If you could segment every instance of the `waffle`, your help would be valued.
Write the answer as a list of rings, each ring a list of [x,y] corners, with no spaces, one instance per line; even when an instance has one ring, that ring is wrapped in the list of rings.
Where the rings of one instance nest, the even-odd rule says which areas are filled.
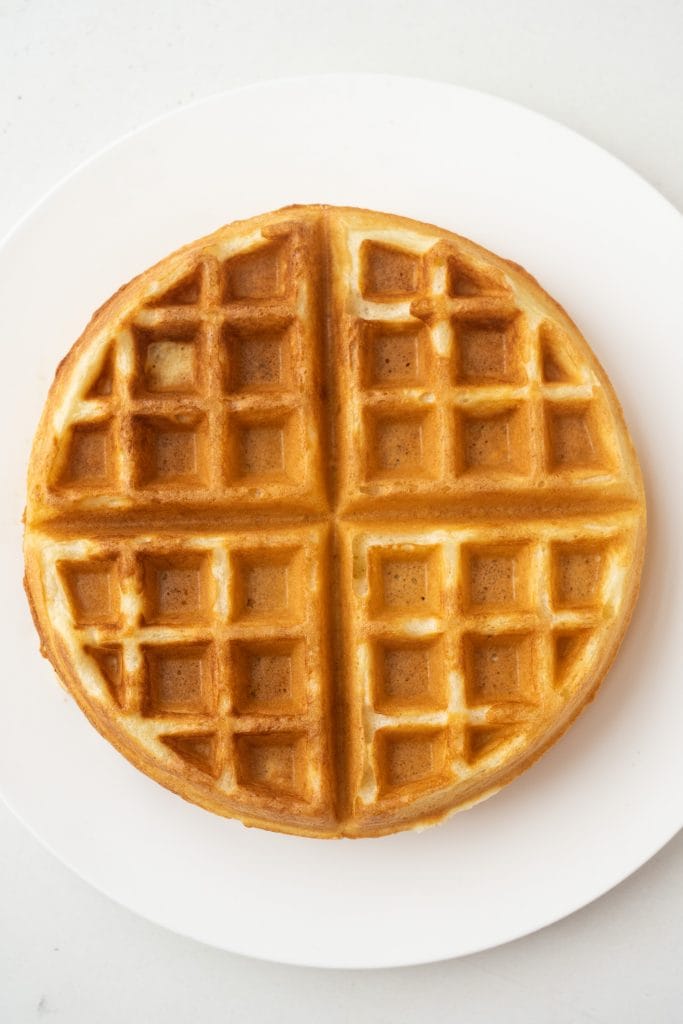
[[[490,795],[517,776],[557,739],[595,693],[617,650],[636,600],[645,541],[645,501],[637,459],[610,382],[573,322],[525,271],[457,235],[403,218],[353,209],[312,206],[290,208],[227,226],[172,255],[119,290],[98,312],[58,369],[35,439],[29,470],[25,539],[26,587],[43,649],[66,687],[98,730],[143,772],[190,801],[250,825],[315,837],[374,836],[429,825]]]

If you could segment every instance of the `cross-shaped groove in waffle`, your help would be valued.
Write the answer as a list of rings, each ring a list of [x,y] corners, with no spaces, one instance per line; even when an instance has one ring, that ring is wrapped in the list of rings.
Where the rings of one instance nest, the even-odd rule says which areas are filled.
[[[168,323],[201,325],[195,352],[195,374],[202,374],[202,360],[210,367],[222,365],[225,328],[238,329],[253,324],[253,308],[249,302],[224,302],[218,259],[204,256],[199,265],[200,284],[197,304],[168,310],[161,306],[143,310],[136,318],[133,330],[124,330],[118,337],[116,386],[131,389],[126,401],[131,415],[122,418],[113,396],[113,421],[121,439],[121,453],[140,449],[140,436],[135,436],[137,422],[163,420],[168,406],[163,396],[141,396],[131,387],[140,363],[134,329],[155,331]],[[365,324],[407,322],[426,325],[431,354],[449,357],[455,347],[453,326],[484,321],[512,321],[518,312],[513,295],[503,288],[488,295],[448,295],[448,248],[436,243],[422,254],[424,287],[415,295],[399,302],[366,301],[358,272],[351,288],[355,316]],[[356,461],[356,480],[351,487],[340,488],[331,458],[326,460],[328,487],[321,492],[322,501],[314,511],[300,504],[276,522],[279,531],[329,523],[333,537],[333,565],[338,571],[340,546],[348,530],[362,527],[381,536],[405,530],[406,512],[395,505],[372,482],[366,483],[367,466],[360,463],[374,439],[365,433],[360,448],[347,452],[348,465]],[[549,471],[543,453],[548,428],[544,418],[548,402],[587,402],[594,394],[589,383],[542,383],[539,341],[523,323],[519,327],[526,356],[519,378],[478,388],[477,401],[491,411],[527,406],[528,461],[516,475],[537,480]],[[231,397],[227,414],[224,387],[219,373],[208,373],[200,398],[187,396],[187,417],[200,415],[206,424],[205,450],[208,468],[206,483],[220,481],[225,471],[224,447],[217,439],[228,434],[224,416],[257,417],[250,422],[273,422],[267,416],[303,412],[304,397],[294,392]],[[471,407],[471,388],[462,386],[464,380],[446,381],[443,377],[425,382],[407,400],[414,403],[415,416],[437,416],[439,433],[437,485],[459,474],[456,446],[463,443],[462,417]],[[234,733],[255,731],[264,722],[257,716],[232,716],[234,694],[219,692],[213,714],[184,717],[182,721],[160,715],[155,718],[156,733],[171,734],[210,728],[217,736],[216,773],[224,787],[234,788],[236,776],[232,739]],[[560,621],[549,613],[548,589],[550,549],[548,543],[530,544],[532,573],[539,606],[508,618],[507,633],[531,636],[536,667],[542,667],[539,677],[552,678],[549,667],[551,631]],[[410,723],[416,726],[446,726],[455,715],[463,727],[497,719],[496,703],[480,702],[470,709],[465,692],[463,675],[450,679],[447,706],[431,714],[395,715],[377,712],[367,733],[370,745],[378,729]],[[347,342],[342,329],[327,320],[329,332],[320,348],[329,394],[333,397],[322,411],[307,407],[322,434],[322,451],[336,449],[339,426],[333,412],[339,390],[336,367],[348,374],[357,372],[336,359],[336,346]],[[125,698],[127,711],[141,710],[144,637],[133,618],[125,619],[125,607],[134,615],[135,593],[130,589],[137,570],[125,552],[120,563],[124,581],[124,628],[143,637],[123,648],[130,685]],[[486,623],[486,616],[464,613],[456,604],[451,580],[451,610],[421,636],[441,636],[448,650],[444,664],[457,661],[454,650]],[[360,422],[399,408],[389,389],[373,388],[349,377],[345,384]],[[186,514],[182,527],[172,520],[168,526],[173,532],[190,534],[196,529],[243,527],[247,513],[231,516],[223,509],[218,513]],[[259,304],[259,314],[268,323],[288,327],[307,301],[298,289],[294,303],[266,299]],[[476,493],[456,503],[449,499],[440,509],[432,493],[430,512],[441,513],[441,527],[467,523],[469,513],[480,507]],[[195,642],[212,642],[214,650],[239,638],[239,628],[221,626],[215,616],[200,637],[195,627],[190,634]],[[542,519],[548,507],[547,495],[524,494],[523,510]],[[343,659],[335,657],[347,626],[339,620],[332,627],[332,664],[340,666]],[[107,521],[114,534],[125,533],[127,523],[135,529],[135,511]],[[295,732],[305,721],[281,715],[271,720],[271,727]],[[519,499],[513,486],[502,489],[500,502],[509,516]],[[121,456],[121,481],[125,487],[136,487],[132,462]],[[450,752],[450,773],[468,770],[463,749]],[[439,555],[455,566],[459,541],[445,541]],[[278,640],[301,640],[310,624],[311,609],[292,635],[280,635]],[[503,722],[523,721],[523,700],[517,708],[504,708]],[[375,644],[382,632],[367,622],[362,641]],[[377,780],[372,773],[365,781],[365,793],[371,800],[377,797]],[[592,611],[571,628],[597,626]],[[172,626],[166,639],[169,644],[182,638],[182,628]],[[631,504],[624,496],[612,500],[615,507],[627,511]],[[391,430],[387,430],[387,453],[381,458],[388,463],[392,456]],[[212,553],[215,578],[220,575],[215,562],[226,554],[216,548]],[[579,500],[575,511],[584,516],[591,505]],[[342,793],[343,815],[348,814],[350,793]],[[380,466],[391,484],[392,467]],[[78,516],[71,515],[71,529],[78,529]],[[603,513],[607,501],[602,494],[598,505]],[[305,422],[298,439],[305,446]],[[164,643],[164,635],[156,629],[156,642]],[[280,513],[289,504],[286,496],[280,503]],[[400,476],[395,478],[396,490],[403,484]],[[332,300],[328,291],[325,297],[326,309]],[[433,397],[424,404],[425,392]],[[570,512],[563,498],[565,516]],[[467,381],[467,368],[460,375]],[[333,601],[338,616],[341,608]]]

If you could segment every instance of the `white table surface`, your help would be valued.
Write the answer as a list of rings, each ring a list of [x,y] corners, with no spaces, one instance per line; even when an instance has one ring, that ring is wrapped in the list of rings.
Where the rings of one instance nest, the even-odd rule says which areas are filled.
[[[575,128],[627,162],[683,209],[683,61],[683,5],[677,0],[574,0],[572,4],[533,0],[412,0],[346,0],[345,4],[311,0],[161,1],[0,0],[0,235],[55,182],[95,150],[157,114],[207,94],[258,79],[335,70],[383,71],[449,80],[513,99]],[[683,833],[618,889],[559,924],[513,944],[457,961],[398,971],[328,972],[265,964],[213,950],[149,924],[90,889],[47,853],[0,804],[0,1022],[13,1024],[45,1019],[81,1024],[244,1021],[409,1022],[422,1020],[516,1024],[594,1022],[677,1024],[683,1019],[683,975],[679,953],[683,936]]]

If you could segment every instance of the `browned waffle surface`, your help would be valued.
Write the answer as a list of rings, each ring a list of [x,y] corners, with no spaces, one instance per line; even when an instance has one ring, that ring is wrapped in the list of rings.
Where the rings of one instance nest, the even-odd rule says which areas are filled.
[[[63,681],[96,727],[142,770],[189,800],[251,824],[314,836],[370,836],[430,823],[495,791],[522,771],[559,736],[594,693],[616,652],[636,599],[645,539],[645,503],[637,459],[609,380],[573,323],[526,272],[454,234],[398,217],[343,208],[295,207],[229,226],[177,252],[121,289],[96,315],[57,373],[38,431],[30,465],[25,544],[27,589],[44,648]]]

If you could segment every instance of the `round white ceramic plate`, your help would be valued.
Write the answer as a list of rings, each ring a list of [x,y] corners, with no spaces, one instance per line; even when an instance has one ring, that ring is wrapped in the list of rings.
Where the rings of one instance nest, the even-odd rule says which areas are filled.
[[[556,124],[501,100],[442,84],[388,77],[334,76],[267,83],[218,96],[158,120],[102,153],[62,183],[21,223],[0,251],[0,315],[5,381],[0,409],[2,445],[0,624],[2,645],[0,787],[9,805],[54,853],[97,888],[155,922],[228,950],[297,964],[364,967],[412,964],[465,954],[521,936],[570,913],[611,888],[656,852],[683,824],[682,661],[681,627],[683,506],[678,451],[683,425],[681,310],[683,226],[677,212],[645,182],[602,150]],[[526,266],[571,313],[605,366],[621,398],[644,469],[649,496],[650,538],[641,599],[619,658],[594,705],[543,760],[498,796],[436,829],[378,840],[325,842],[251,831],[186,804],[136,771],[92,730],[41,659],[21,586],[20,520],[29,443],[53,372],[94,309],[122,283],[181,244],[232,220],[294,202],[351,204],[401,213],[457,231]]]

